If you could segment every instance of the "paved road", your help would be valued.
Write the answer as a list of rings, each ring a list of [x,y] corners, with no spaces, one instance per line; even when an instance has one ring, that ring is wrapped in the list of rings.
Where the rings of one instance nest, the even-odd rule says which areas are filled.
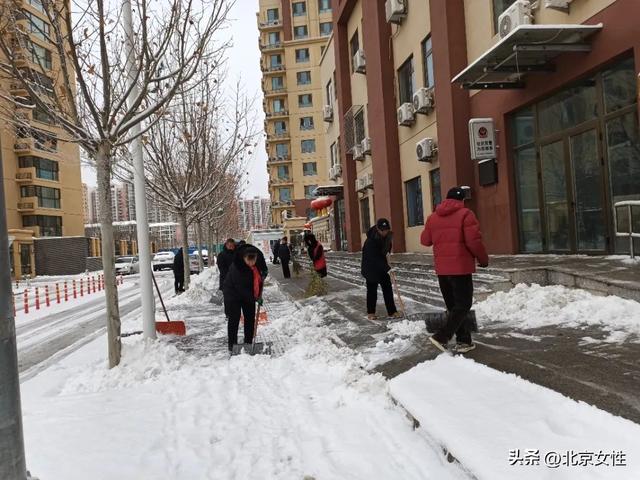
[[[92,340],[105,331],[105,312],[104,297],[99,294],[93,299],[62,312],[57,312],[17,327],[18,357],[19,370],[22,382],[32,377],[48,366],[66,356]],[[125,288],[129,282],[135,284],[119,292],[120,313],[122,318],[140,309],[141,305],[139,285],[139,276],[125,278]],[[169,280],[171,272],[156,274],[163,295],[171,291],[173,282]]]

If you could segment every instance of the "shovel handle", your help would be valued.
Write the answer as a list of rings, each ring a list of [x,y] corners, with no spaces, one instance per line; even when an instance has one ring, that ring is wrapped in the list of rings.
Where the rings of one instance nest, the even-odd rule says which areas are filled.
[[[404,303],[399,290],[396,277],[395,272],[391,271],[391,278],[393,282],[393,285],[401,307],[403,312],[405,312],[405,308]]]
[[[152,279],[156,289],[159,298],[165,315],[167,321],[170,322],[172,321],[170,320],[164,303],[154,274],[151,271],[152,275]]]

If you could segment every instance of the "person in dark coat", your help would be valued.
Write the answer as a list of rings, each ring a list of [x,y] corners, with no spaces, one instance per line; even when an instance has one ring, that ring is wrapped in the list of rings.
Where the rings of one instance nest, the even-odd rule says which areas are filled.
[[[175,293],[178,294],[184,292],[184,263],[183,250],[181,247],[174,257],[173,263],[174,283]]]
[[[323,247],[321,243],[316,238],[312,233],[307,233],[304,238],[304,242],[307,248],[308,255],[313,263],[314,269],[322,278],[327,277],[327,265]]]
[[[236,252],[235,256],[244,255],[244,254],[240,252],[250,248],[255,249],[257,252],[256,268],[257,267],[264,281],[268,275],[268,267],[263,252],[252,244],[249,244],[244,241],[239,241],[236,248]]]
[[[429,247],[433,246],[435,268],[441,291],[448,311],[447,324],[429,339],[438,349],[445,351],[451,338],[456,334],[456,345],[453,350],[457,353],[465,353],[475,348],[466,319],[473,303],[473,284],[472,275],[476,270],[476,262],[482,267],[488,267],[489,259],[483,242],[479,223],[474,213],[464,206],[465,193],[462,188],[456,187],[449,190],[446,198],[428,218],[420,240],[422,244]]]
[[[217,257],[217,265],[219,272],[219,290],[222,290],[225,278],[230,267],[233,262],[236,247],[234,238],[228,238],[224,244],[222,252],[219,253]]]
[[[273,264],[279,264],[278,254],[279,242],[278,240],[278,242],[274,242],[271,246],[271,248],[273,256]]]
[[[278,247],[278,256],[282,265],[283,275],[285,279],[291,278],[289,264],[291,260],[291,250],[288,241],[287,237],[283,237]]]
[[[377,319],[376,312],[378,284],[381,287],[388,316],[392,318],[400,318],[403,314],[397,310],[394,299],[391,279],[388,273],[391,269],[388,263],[387,256],[391,251],[392,243],[392,235],[390,223],[387,219],[382,218],[368,230],[366,239],[363,246],[362,253],[361,273],[366,280],[367,292],[367,312],[369,321]]]
[[[225,314],[228,320],[228,350],[232,350],[237,341],[238,329],[241,315],[244,315],[244,344],[252,344],[256,317],[256,303],[262,305],[263,276],[257,265],[259,250],[252,246],[245,246],[237,252],[225,278],[223,289]]]

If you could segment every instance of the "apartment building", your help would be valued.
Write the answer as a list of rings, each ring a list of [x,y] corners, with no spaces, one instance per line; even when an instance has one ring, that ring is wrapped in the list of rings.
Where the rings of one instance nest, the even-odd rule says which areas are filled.
[[[339,154],[348,250],[359,250],[365,229],[380,215],[392,220],[395,251],[424,251],[418,240],[423,223],[452,185],[469,186],[469,205],[479,217],[488,248],[493,253],[623,253],[629,250],[628,239],[615,237],[616,210],[619,229],[629,228],[640,213],[628,219],[620,202],[640,199],[640,144],[637,85],[640,68],[640,38],[637,27],[640,4],[634,0],[428,0],[339,0],[334,4],[335,100],[333,124],[339,123]],[[325,55],[321,68],[324,83],[333,77],[323,63],[333,61]],[[324,104],[331,103],[325,91]]]
[[[29,128],[16,128],[7,123],[0,131],[0,154],[2,158],[6,206],[9,234],[11,241],[11,262],[12,274],[17,278],[35,275],[34,248],[34,237],[83,236],[83,198],[79,152],[78,146],[60,141],[63,131],[45,113],[37,108],[33,109],[16,108],[16,115],[29,123]],[[41,3],[36,1],[19,1],[14,3],[21,11],[19,21],[25,27],[19,31],[5,33],[13,36],[20,35],[22,40],[15,39],[14,45],[30,45],[21,57],[19,68],[32,70],[41,82],[50,84],[53,94],[57,94],[54,80],[60,67],[48,34],[50,27],[42,10]],[[12,78],[1,77],[0,82],[2,96],[27,96],[27,91]],[[12,107],[3,99],[3,112],[9,112]]]
[[[282,225],[285,218],[312,216],[310,204],[315,188],[319,185],[327,182],[329,172],[326,161],[324,138],[322,134],[322,89],[319,72],[320,59],[333,28],[331,0],[310,0],[302,1],[280,0],[259,0],[258,22],[264,97],[266,148],[268,153],[269,189],[271,199],[272,225]]]
[[[251,199],[242,199],[238,201],[238,223],[239,227],[242,232],[248,232],[254,229],[263,229],[268,228],[271,222],[270,214],[271,202],[270,198],[263,198],[257,196]]]

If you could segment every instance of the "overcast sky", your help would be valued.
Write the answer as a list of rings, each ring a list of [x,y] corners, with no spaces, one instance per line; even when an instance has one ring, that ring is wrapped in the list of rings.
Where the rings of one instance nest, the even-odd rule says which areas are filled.
[[[237,0],[230,15],[231,24],[227,34],[233,38],[233,47],[229,52],[228,66],[230,78],[229,84],[233,86],[236,78],[240,79],[247,93],[256,96],[255,106],[256,110],[256,125],[259,130],[263,131],[264,114],[262,110],[262,101],[260,59],[260,53],[258,45],[258,31],[256,19],[256,13],[258,9],[258,0]],[[267,184],[268,178],[266,167],[267,156],[264,145],[264,136],[258,138],[257,149],[247,169],[248,173],[248,182],[244,187],[243,197],[248,198],[255,196],[268,196]],[[95,171],[89,167],[83,167],[82,173],[84,182],[90,185],[96,185]]]

